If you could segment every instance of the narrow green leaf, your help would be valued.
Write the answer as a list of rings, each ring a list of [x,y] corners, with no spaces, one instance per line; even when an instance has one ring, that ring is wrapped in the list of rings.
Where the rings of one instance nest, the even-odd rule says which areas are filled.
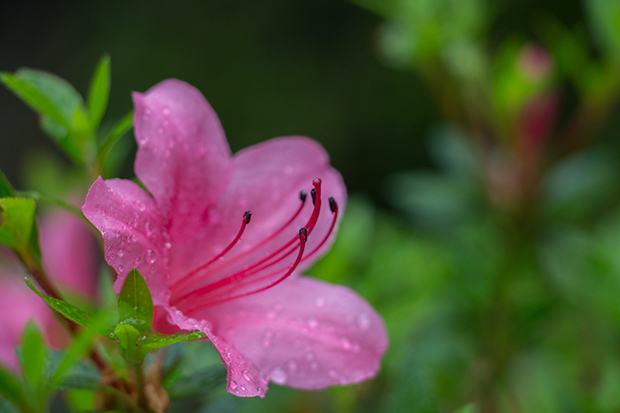
[[[25,281],[29,288],[42,298],[50,307],[61,314],[68,319],[82,326],[87,329],[95,331],[105,336],[110,338],[112,333],[111,329],[104,327],[93,321],[93,315],[90,314],[64,301],[47,296],[43,294],[26,278]]]
[[[15,191],[13,187],[9,181],[4,173],[0,169],[0,198],[12,197],[15,196]]]
[[[164,347],[179,342],[203,338],[207,335],[199,330],[194,330],[192,331],[184,331],[171,335],[167,335],[156,333],[151,334],[141,343],[141,348],[148,353],[158,348]]]
[[[118,299],[119,322],[130,324],[140,331],[145,332],[151,329],[153,318],[153,305],[152,298],[147,283],[138,271],[134,268],[128,275]]]
[[[30,241],[34,224],[34,214],[36,206],[34,200],[23,198],[0,198],[0,243],[8,246],[22,253],[26,252]]]
[[[103,141],[100,146],[98,152],[98,158],[100,163],[103,163],[107,154],[118,141],[122,137],[133,127],[133,117],[134,113],[132,110],[119,121],[117,123]]]
[[[166,389],[172,399],[188,397],[199,394],[204,394],[205,392],[212,391],[221,386],[225,383],[226,375],[226,369],[222,363],[207,369],[202,369],[192,374],[180,378],[172,384],[166,386]]]
[[[46,357],[47,351],[45,341],[39,329],[35,323],[29,322],[26,327],[22,336],[22,367],[25,378],[29,382],[31,387],[35,392],[35,394],[39,394],[41,390],[45,367]]]
[[[88,114],[82,98],[76,90],[65,80],[48,72],[23,68],[12,74],[4,72],[0,74],[0,81],[9,89],[33,109],[42,116],[41,121],[41,127],[74,161],[81,162],[88,153],[93,151],[94,145],[94,137],[89,128]]]
[[[27,405],[25,393],[20,378],[10,371],[0,365],[0,396],[10,401],[19,407]]]
[[[90,118],[89,118],[91,129],[95,132],[99,127],[99,125],[107,107],[110,87],[110,56],[106,54],[101,59],[96,69],[91,82],[88,97],[88,106]]]

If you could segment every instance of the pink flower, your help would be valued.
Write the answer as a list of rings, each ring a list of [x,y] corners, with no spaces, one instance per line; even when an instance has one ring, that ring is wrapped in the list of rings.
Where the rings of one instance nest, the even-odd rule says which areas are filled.
[[[138,145],[135,172],[150,194],[133,182],[119,179],[97,180],[92,186],[82,209],[85,215],[101,232],[105,239],[105,260],[119,272],[114,288],[119,292],[129,271],[136,266],[147,280],[155,305],[155,328],[163,332],[196,329],[203,330],[220,355],[228,370],[228,391],[239,396],[264,396],[269,381],[303,389],[317,389],[332,385],[355,383],[375,375],[387,344],[387,335],[382,319],[370,305],[350,289],[297,275],[330,248],[346,201],[346,189],[338,172],[329,165],[328,155],[318,143],[306,137],[276,138],[232,154],[217,116],[198,90],[178,80],[166,80],[144,94],[134,93],[135,116],[134,123]]]
[[[48,343],[58,348],[67,343],[69,338],[68,334],[55,318],[52,312],[44,301],[42,300],[27,287],[23,280],[25,273],[19,268],[19,264],[12,259],[7,250],[0,249],[0,257],[3,265],[0,274],[0,364],[19,372],[19,364],[15,350],[19,344],[26,324],[30,321],[35,322],[44,335]]]
[[[97,242],[87,223],[76,216],[64,211],[54,211],[40,220],[39,228],[40,232],[39,236],[44,268],[52,281],[58,283],[63,287],[87,297],[95,297],[96,293],[99,264],[99,260],[97,252]]]

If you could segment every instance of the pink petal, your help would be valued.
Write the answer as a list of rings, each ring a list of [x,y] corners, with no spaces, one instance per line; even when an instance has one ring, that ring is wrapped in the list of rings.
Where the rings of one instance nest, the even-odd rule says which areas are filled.
[[[220,200],[209,212],[208,230],[196,233],[190,244],[175,250],[171,260],[172,283],[221,251],[231,242],[239,229],[244,211],[252,210],[252,218],[239,243],[218,262],[219,270],[196,277],[191,284],[183,283],[177,286],[176,296],[180,296],[189,289],[194,290],[235,274],[251,263],[255,263],[276,250],[290,240],[297,237],[298,230],[307,224],[313,209],[310,194],[313,178],[319,178],[323,181],[321,210],[317,224],[308,239],[300,269],[306,268],[330,247],[346,204],[346,189],[339,173],[330,166],[328,155],[322,146],[314,140],[303,137],[274,138],[240,151],[234,157],[234,172],[231,184]],[[280,271],[273,271],[275,267],[256,274],[256,278],[271,274],[261,283],[253,284],[252,288],[268,284],[284,274],[295,259],[296,251],[279,264]],[[284,226],[301,206],[299,194],[303,189],[307,192],[307,200],[300,214],[276,236],[258,247],[259,243]],[[331,235],[325,239],[334,217],[330,209],[328,199],[332,195],[339,205],[339,216]],[[213,297],[202,294],[202,299],[207,302]],[[237,258],[241,252],[247,253],[243,258]],[[242,291],[238,288],[230,293]],[[322,242],[322,247],[315,251]]]
[[[379,368],[379,363],[388,343],[387,333],[382,319],[364,299],[348,288],[305,277],[295,277],[263,292],[206,309],[189,316],[210,321],[212,335],[228,343],[275,383],[303,389],[318,389],[333,385],[356,383],[374,376]]]
[[[98,246],[96,240],[87,224],[76,216],[64,211],[57,211],[42,218],[39,223],[41,247],[44,267],[51,278],[66,287],[80,293],[94,298],[96,293],[99,262],[97,251]]]
[[[170,307],[166,306],[165,308],[155,306],[154,327],[157,331],[167,334],[171,334],[181,330],[200,330],[204,332],[220,355],[222,361],[225,365],[227,369],[227,391],[232,394],[242,397],[250,397],[259,396],[263,398],[268,388],[268,382],[260,373],[253,364],[233,347],[220,337],[214,336],[210,323],[205,320],[197,320],[186,316],[174,307]]]
[[[0,363],[14,370],[19,371],[19,364],[14,350],[19,344],[25,325],[32,319],[44,333],[48,342],[56,347],[62,346],[68,342],[68,335],[55,319],[47,305],[25,285],[21,276],[15,276],[8,274],[0,274]]]
[[[175,241],[191,239],[195,230],[203,225],[206,212],[218,199],[229,183],[232,167],[230,150],[217,115],[199,91],[192,86],[179,80],[172,79],[161,82],[144,94],[134,93],[133,97],[135,109],[134,126],[139,148],[136,156],[135,169],[136,175],[153,196],[162,216],[169,225],[170,236]]]
[[[107,263],[117,271],[118,277],[114,285],[116,291],[120,293],[125,279],[130,270],[135,267],[141,272],[148,284],[155,304],[167,304],[169,295],[167,285],[167,268],[169,237],[153,199],[136,184],[131,181],[119,179],[103,180],[99,177],[90,189],[82,210],[91,223],[101,232],[105,243],[105,258]]]

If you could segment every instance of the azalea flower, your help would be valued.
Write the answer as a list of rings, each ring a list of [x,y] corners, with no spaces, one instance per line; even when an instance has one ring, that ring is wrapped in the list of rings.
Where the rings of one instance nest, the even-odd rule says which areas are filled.
[[[129,180],[100,178],[92,185],[82,209],[86,217],[100,230],[105,242],[105,259],[119,274],[114,288],[119,292],[130,270],[135,267],[143,274],[151,291],[155,307],[155,329],[165,333],[197,329],[203,331],[219,353],[227,369],[227,391],[239,396],[264,396],[269,381],[302,389],[317,389],[337,384],[355,383],[374,376],[387,345],[387,336],[383,320],[367,302],[350,289],[299,275],[330,248],[346,203],[346,190],[340,174],[330,166],[327,153],[317,142],[305,137],[276,138],[232,154],[217,116],[200,92],[185,82],[167,79],[144,94],[134,93],[134,125],[138,146],[134,172],[146,189]]]

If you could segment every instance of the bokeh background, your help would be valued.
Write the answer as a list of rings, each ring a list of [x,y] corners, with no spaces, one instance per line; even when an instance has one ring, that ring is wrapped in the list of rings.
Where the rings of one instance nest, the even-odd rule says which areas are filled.
[[[384,315],[392,340],[380,374],[371,382],[319,392],[301,392],[272,385],[265,400],[242,400],[226,394],[213,382],[204,393],[172,406],[186,411],[297,412],[620,412],[620,142],[617,99],[620,85],[620,2],[612,0],[500,0],[251,1],[51,2],[26,0],[0,3],[0,71],[29,67],[56,73],[85,94],[94,68],[104,52],[112,56],[111,102],[102,127],[113,124],[131,109],[130,90],[144,91],[164,78],[175,77],[189,82],[202,91],[219,115],[233,151],[275,136],[298,134],[314,137],[328,149],[334,166],[343,173],[352,199],[334,250],[310,272],[316,277],[353,286]],[[35,177],[38,172],[54,177],[71,175],[73,166],[38,127],[36,115],[5,88],[0,88],[0,166],[16,187],[58,194],[62,185]],[[106,173],[131,178],[135,144],[128,135],[114,149],[114,163]],[[216,363],[212,356],[191,348],[186,353]]]

